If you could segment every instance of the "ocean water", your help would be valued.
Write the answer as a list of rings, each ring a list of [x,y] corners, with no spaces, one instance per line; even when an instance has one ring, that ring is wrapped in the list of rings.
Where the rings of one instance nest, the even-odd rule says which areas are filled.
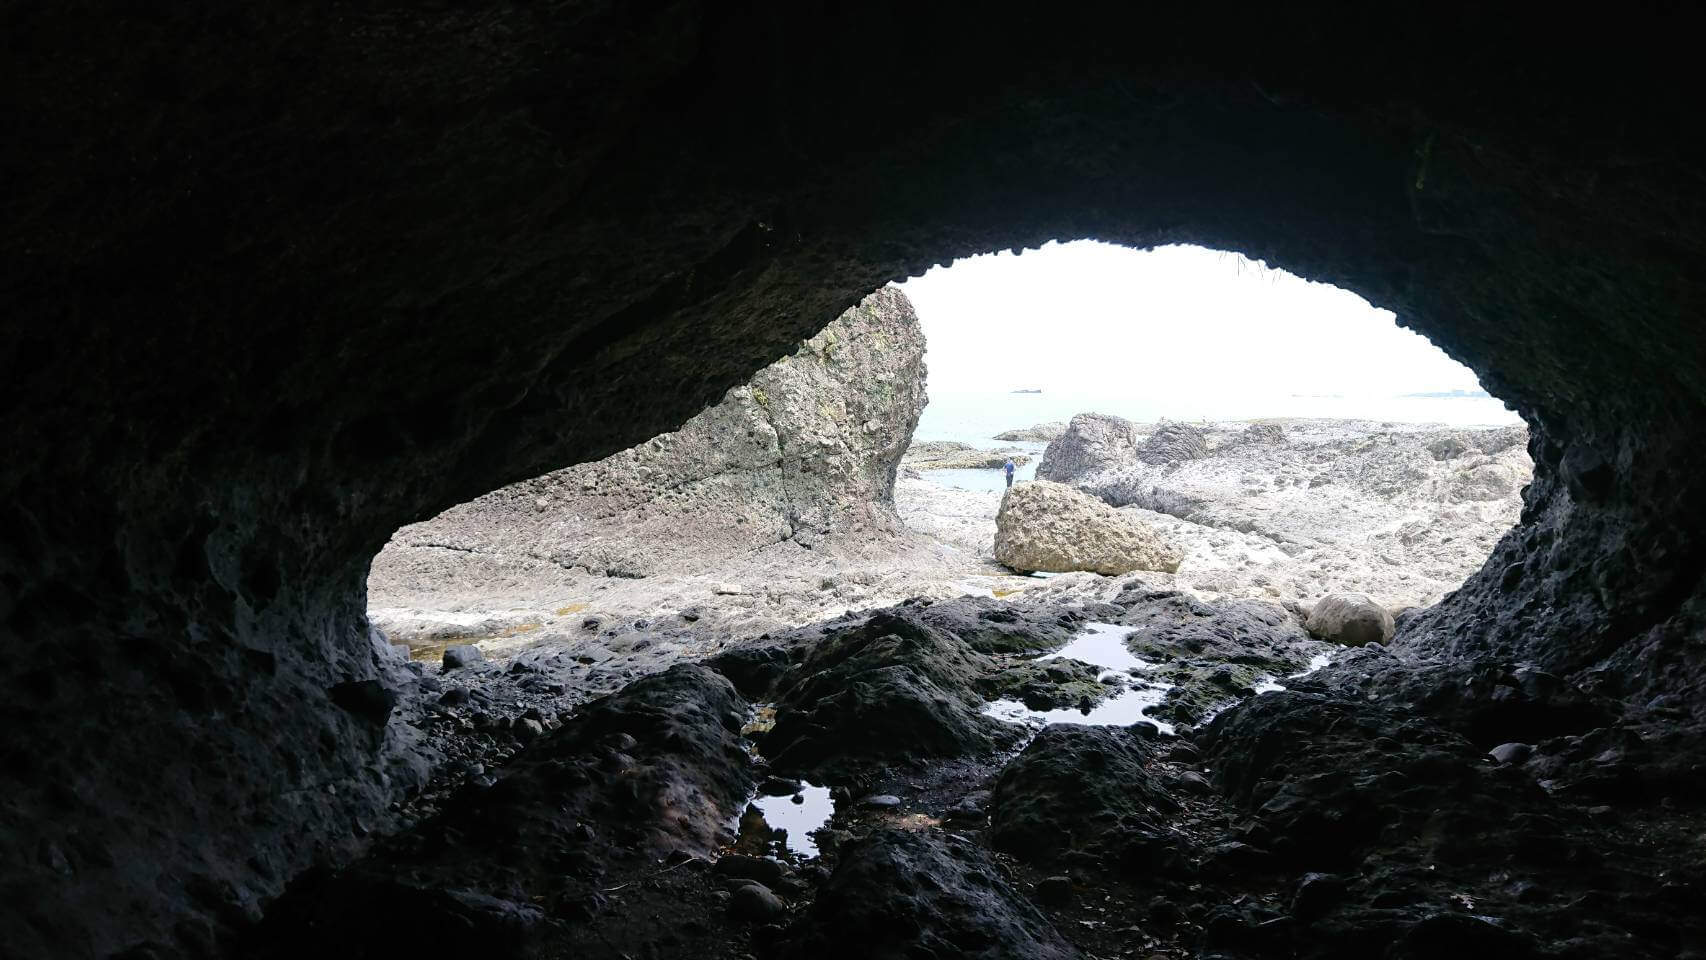
[[[1364,419],[1397,423],[1439,423],[1457,426],[1499,426],[1520,422],[1520,418],[1495,397],[1410,397],[1286,396],[1253,402],[1247,398],[1192,398],[1184,401],[1105,391],[1048,391],[1038,394],[1002,392],[957,392],[932,388],[915,434],[915,441],[952,440],[987,448],[1005,445],[992,439],[998,433],[1051,421],[1069,421],[1073,415],[1085,412],[1107,413],[1139,422],[1151,422],[1164,418],[1178,420],[1234,420],[1277,417]]]

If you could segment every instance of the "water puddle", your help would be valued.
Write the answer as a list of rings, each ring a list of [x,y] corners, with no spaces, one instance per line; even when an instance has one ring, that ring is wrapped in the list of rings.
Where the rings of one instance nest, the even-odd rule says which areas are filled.
[[[1330,657],[1326,654],[1317,654],[1312,657],[1305,669],[1297,673],[1289,675],[1286,679],[1296,679],[1308,676],[1331,664]]]
[[[1171,685],[1156,685],[1132,689],[1105,699],[1086,712],[1075,708],[1032,710],[1020,701],[1004,699],[991,702],[985,709],[985,714],[1005,722],[1044,725],[1054,723],[1089,725],[1129,726],[1140,722],[1154,725],[1161,733],[1172,734],[1175,728],[1169,723],[1146,715],[1145,711],[1162,703]]]
[[[1330,664],[1330,658],[1325,654],[1317,654],[1312,656],[1306,668],[1296,673],[1288,675],[1285,679],[1297,679],[1306,677]],[[1270,676],[1263,676],[1254,683],[1253,689],[1256,694],[1283,691],[1288,688]]]
[[[746,811],[741,818],[735,847],[737,851],[761,856],[784,851],[805,858],[815,858],[820,851],[812,835],[829,823],[834,813],[834,803],[828,787],[802,783],[800,792],[789,796],[770,796],[758,795],[749,800]]]
[[[1154,664],[1131,654],[1124,641],[1134,630],[1130,627],[1112,624],[1092,622],[1085,625],[1081,633],[1056,652],[1037,658],[1038,662],[1056,659],[1072,659],[1091,664],[1102,669],[1102,677],[1152,668]]]
[[[819,856],[819,849],[811,835],[828,824],[834,815],[835,805],[828,787],[800,781],[798,790],[792,793],[776,794],[758,790],[748,801],[733,827],[737,838],[732,848],[734,852],[763,856],[791,853],[807,859]],[[775,726],[776,716],[774,704],[755,704],[741,731],[749,754],[756,760],[762,760],[754,740]]]
[[[1065,646],[1058,651],[1035,659],[1039,661],[1065,658],[1092,664],[1101,670],[1098,679],[1118,678],[1129,684],[1128,688],[1103,700],[1087,711],[1074,708],[1034,710],[1017,700],[1003,699],[988,703],[984,714],[1006,722],[1041,726],[1050,723],[1129,726],[1136,723],[1149,723],[1168,735],[1174,732],[1173,725],[1146,715],[1147,710],[1159,705],[1172,685],[1137,676],[1155,665],[1132,654],[1123,641],[1134,631],[1129,627],[1104,623],[1089,623]]]

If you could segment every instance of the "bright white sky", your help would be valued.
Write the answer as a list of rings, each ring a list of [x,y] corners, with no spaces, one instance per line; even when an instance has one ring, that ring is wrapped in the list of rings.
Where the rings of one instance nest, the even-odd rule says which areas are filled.
[[[1259,405],[1264,398],[1308,394],[1389,397],[1405,393],[1480,389],[1474,374],[1415,333],[1396,326],[1394,315],[1341,288],[1309,281],[1234,254],[1181,245],[1142,251],[1085,240],[1012,254],[969,257],[900,285],[917,308],[928,342],[929,385],[932,390],[1080,390],[1090,385],[1141,382],[1144,391],[1182,397],[1206,394],[1243,396]]]

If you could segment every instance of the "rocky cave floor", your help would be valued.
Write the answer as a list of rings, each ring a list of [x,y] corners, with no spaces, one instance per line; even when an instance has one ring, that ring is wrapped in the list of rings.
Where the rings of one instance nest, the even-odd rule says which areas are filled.
[[[1210,602],[1132,581],[1108,604],[1006,603],[990,599],[920,600],[764,637],[630,681],[622,670],[580,663],[561,647],[440,668],[393,661],[405,692],[391,715],[439,757],[438,776],[401,811],[414,825],[377,843],[360,862],[301,878],[239,945],[240,955],[607,957],[611,958],[984,957],[1670,957],[1706,955],[1706,822],[1701,806],[1706,750],[1679,710],[1662,702],[1631,709],[1519,664],[1435,665],[1410,661],[1382,647],[1330,648],[1307,637],[1294,615],[1268,603]],[[1038,711],[1147,706],[1113,725],[1010,723],[990,715],[993,701]],[[1127,670],[1048,655],[1097,632],[1123,646]],[[833,813],[819,829],[773,830],[759,808],[810,818],[832,801]]]

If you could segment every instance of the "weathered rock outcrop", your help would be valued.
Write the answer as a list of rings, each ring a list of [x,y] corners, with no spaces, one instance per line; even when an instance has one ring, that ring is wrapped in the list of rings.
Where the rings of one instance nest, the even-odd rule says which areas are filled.
[[[1067,423],[1050,421],[1029,427],[1011,430],[996,434],[993,439],[1006,442],[1026,441],[1046,443],[1057,439],[1066,433],[1068,427]]]
[[[1015,570],[1055,572],[1087,571],[1113,576],[1138,570],[1174,571],[1182,556],[1145,524],[1065,485],[1046,481],[1036,481],[1016,486],[1005,494],[997,519],[994,558]]]
[[[1160,465],[1205,458],[1210,454],[1204,433],[1201,429],[1179,422],[1164,421],[1155,427],[1148,437],[1138,448],[1136,453],[1137,459],[1146,464]]]
[[[1107,470],[1111,464],[1123,464],[1136,459],[1139,440],[1133,424],[1123,418],[1100,414],[1087,413],[1074,416],[1065,432],[1046,448],[1037,472],[1037,479],[1072,484],[1092,474]]]
[[[897,960],[931,956],[970,958],[974,960],[1075,960],[1083,955],[1063,939],[1038,909],[1013,889],[987,853],[964,839],[893,829],[871,835],[848,852],[818,898],[795,943],[783,954],[790,960],[811,960],[815,958]]]
[[[478,582],[484,566],[529,558],[618,578],[693,573],[788,540],[811,549],[838,535],[869,541],[891,537],[901,528],[892,503],[896,471],[925,403],[924,337],[913,308],[900,291],[888,286],[867,297],[801,346],[674,431],[597,462],[561,470],[495,491],[425,522],[401,528],[374,561],[371,585],[378,602],[394,587]]]
[[[1074,428],[1046,450],[1038,477],[1072,476],[1071,485],[1130,512],[1172,539],[1192,557],[1185,574],[1191,587],[1211,593],[1261,593],[1278,598],[1305,600],[1330,592],[1363,591],[1394,607],[1433,603],[1474,571],[1521,512],[1520,494],[1533,469],[1521,441],[1523,427],[1471,429],[1344,420],[1301,420],[1143,425],[1097,415],[1074,419]]]
[[[1669,697],[1685,718],[1706,719],[1706,470],[1706,346],[1699,337],[1706,200],[1696,147],[1677,131],[1693,110],[1699,11],[1619,9],[1607,17],[1499,18],[1462,4],[1434,11],[1267,5],[1231,17],[1212,5],[1053,7],[1021,20],[879,3],[836,9],[786,3],[545,5],[248,4],[187,0],[168,5],[13,4],[7,7],[0,282],[9,304],[0,355],[0,729],[0,881],[9,952],[29,956],[198,953],[312,862],[341,860],[362,844],[350,825],[388,809],[405,784],[377,771],[404,729],[346,711],[330,691],[387,675],[365,623],[368,562],[396,529],[517,480],[604,457],[679,425],[883,283],[962,256],[1076,236],[1144,246],[1183,241],[1229,249],[1356,292],[1432,339],[1529,418],[1536,470],[1519,527],[1463,589],[1402,628],[1395,645],[1443,657],[1527,660],[1633,701]]]
[[[958,757],[990,753],[1018,738],[1016,729],[983,715],[978,680],[994,670],[988,659],[955,633],[928,623],[914,611],[902,609],[877,614],[866,621],[825,634],[779,689],[775,725],[762,739],[762,748],[779,770],[820,780],[833,773],[840,783],[860,767],[921,757]]]
[[[1044,728],[1002,771],[993,788],[990,813],[990,839],[993,846],[1034,863],[1047,865],[1090,854],[1114,867],[1127,866],[1138,872],[1154,866],[1147,855],[1155,848],[1154,833],[1178,804],[1146,767],[1158,753],[1145,725],[1128,728],[1053,724]]]
[[[1014,448],[995,450],[983,450],[966,443],[951,441],[927,441],[914,444],[907,449],[902,462],[908,467],[915,469],[1000,469],[1009,458],[1018,466],[1028,463],[1032,457]]]

